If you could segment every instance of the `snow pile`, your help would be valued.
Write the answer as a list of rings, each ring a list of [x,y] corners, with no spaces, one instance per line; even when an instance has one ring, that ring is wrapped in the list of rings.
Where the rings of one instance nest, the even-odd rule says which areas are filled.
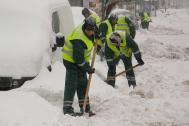
[[[90,100],[92,108],[97,114],[96,116],[89,118],[88,116],[76,117],[72,117],[62,114],[63,96],[65,76],[65,69],[62,63],[58,62],[53,65],[53,71],[49,72],[44,68],[34,80],[26,82],[24,86],[18,89],[6,92],[0,92],[0,125],[5,126],[34,126],[79,126],[77,125],[86,126],[127,126],[189,126],[189,108],[188,110],[189,102],[189,68],[188,53],[189,47],[187,31],[189,19],[189,14],[186,19],[181,22],[174,22],[166,27],[170,28],[176,24],[179,26],[184,33],[175,35],[169,34],[164,35],[158,34],[152,30],[149,31],[141,30],[137,33],[136,39],[143,53],[143,57],[145,62],[144,66],[135,69],[137,83],[138,85],[135,91],[142,91],[143,95],[138,95],[130,93],[125,75],[123,76],[119,76],[116,81],[117,89],[115,89],[109,86],[102,81],[106,76],[107,72],[107,66],[105,62],[100,62],[99,58],[96,59],[95,67],[99,74],[94,74],[90,91]],[[160,15],[153,20],[152,26],[159,25],[162,31],[169,32],[162,28],[174,18],[181,14],[187,16],[186,11],[182,10],[170,10],[172,16],[169,18],[164,18],[164,14]],[[77,98],[76,97],[73,104],[75,111],[79,111]],[[121,71],[125,68],[121,64],[117,67],[117,71]],[[165,20],[162,22],[156,22],[156,20]],[[133,65],[137,62],[134,59]]]
[[[165,26],[159,25],[154,25],[156,26],[152,25],[150,28],[150,31],[152,31],[158,35],[158,34],[163,35],[174,35],[183,34],[183,31],[179,29]]]
[[[162,11],[158,11],[158,17],[154,17],[152,20],[153,23],[150,25],[150,29],[152,29],[152,31],[162,35],[167,35],[171,34],[174,35],[179,34],[188,33],[188,30],[184,27],[188,25],[187,23],[188,19],[187,17],[188,17],[187,11],[184,9],[177,10],[175,9],[168,9],[166,12]]]
[[[176,59],[176,60],[180,59],[189,60],[189,56],[188,49],[184,49],[180,47],[176,47],[176,46],[161,42],[158,40],[151,38],[147,38],[149,39],[145,40],[144,44],[141,45],[142,51],[143,49],[143,54],[145,58],[148,58],[156,60],[162,60],[166,61],[168,60],[172,60]]]
[[[56,108],[51,105],[45,100],[43,99],[33,92],[15,91],[11,91],[6,93],[0,92],[0,96],[2,103],[1,101],[0,108],[1,113],[0,116],[0,125],[3,126],[13,126],[17,125],[22,126],[46,126],[50,126],[54,125],[57,121],[57,118],[55,117],[59,116],[59,114],[57,110],[56,112]]]

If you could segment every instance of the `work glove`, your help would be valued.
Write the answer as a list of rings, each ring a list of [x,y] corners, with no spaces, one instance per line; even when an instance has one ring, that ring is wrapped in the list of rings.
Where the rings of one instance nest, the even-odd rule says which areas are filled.
[[[89,68],[87,72],[89,73],[87,74],[91,74],[95,73],[95,68]]]
[[[57,47],[63,47],[65,42],[65,38],[63,37],[56,37],[56,41]]]
[[[55,52],[57,48],[57,45],[55,43],[54,46],[52,48],[52,52]]]
[[[138,64],[140,65],[144,65],[144,61],[140,58],[141,59],[137,59]]]
[[[47,65],[47,69],[49,70],[50,73],[52,70],[52,68],[50,64],[48,67]]]

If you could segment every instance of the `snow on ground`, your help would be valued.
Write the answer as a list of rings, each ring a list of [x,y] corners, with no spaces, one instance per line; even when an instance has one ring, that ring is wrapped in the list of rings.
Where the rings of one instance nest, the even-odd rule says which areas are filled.
[[[114,89],[103,82],[101,78],[106,77],[107,69],[105,62],[101,63],[98,57],[95,66],[99,74],[94,74],[90,92],[90,98],[92,109],[98,114],[95,116],[90,118],[86,116],[80,117],[72,117],[62,114],[63,94],[64,89],[65,69],[62,63],[58,62],[53,65],[53,70],[50,74],[46,69],[42,69],[38,77],[31,81],[26,82],[21,88],[5,92],[0,92],[0,126],[79,126],[116,126],[188,126],[189,124],[189,66],[189,35],[188,37],[189,17],[187,11],[183,9],[184,10],[170,10],[166,13],[158,13],[158,16],[153,18],[149,31],[143,30],[139,30],[137,33],[136,40],[142,50],[143,58],[145,62],[144,66],[135,69],[136,77],[138,86],[136,90],[140,90],[144,92],[144,96],[136,95],[129,95],[130,90],[127,85],[127,82],[124,76],[118,77],[116,84],[118,88]],[[79,111],[77,100],[77,98],[75,98],[73,106]],[[123,66],[121,62],[117,70],[118,72],[123,70]],[[135,59],[132,64],[136,64]],[[99,77],[100,73],[103,77]]]

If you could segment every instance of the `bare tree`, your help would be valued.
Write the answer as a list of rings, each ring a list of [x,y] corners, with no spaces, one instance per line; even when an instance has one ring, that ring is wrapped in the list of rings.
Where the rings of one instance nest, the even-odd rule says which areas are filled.
[[[104,20],[108,18],[108,16],[113,8],[114,8],[119,1],[120,0],[106,0],[108,1],[103,0],[104,2],[102,5],[102,13],[103,11],[102,16],[102,20]]]

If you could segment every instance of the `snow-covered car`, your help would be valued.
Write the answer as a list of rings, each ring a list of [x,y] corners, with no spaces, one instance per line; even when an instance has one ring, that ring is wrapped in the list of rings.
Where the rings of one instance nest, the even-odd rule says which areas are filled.
[[[84,16],[82,14],[83,7],[73,6],[71,7],[74,21],[75,28],[76,27],[83,22],[84,18]],[[95,13],[94,11],[90,10],[90,12]]]
[[[57,34],[63,38],[67,36],[72,31],[74,27],[72,14],[70,5],[67,0],[15,0],[17,1],[9,0],[1,0],[0,3],[0,35],[1,33],[0,40],[0,88],[12,88],[17,87],[23,84],[26,80],[34,78],[40,71],[42,67],[46,67],[51,65],[53,56],[52,50],[57,43]],[[62,43],[58,43],[58,46],[62,44],[63,40]]]
[[[109,15],[114,14],[118,15],[118,17],[123,15],[124,16],[125,16],[131,19],[131,20],[135,26],[136,29],[140,28],[139,27],[138,18],[135,17],[129,10],[123,9],[114,9],[114,11],[113,9]]]

